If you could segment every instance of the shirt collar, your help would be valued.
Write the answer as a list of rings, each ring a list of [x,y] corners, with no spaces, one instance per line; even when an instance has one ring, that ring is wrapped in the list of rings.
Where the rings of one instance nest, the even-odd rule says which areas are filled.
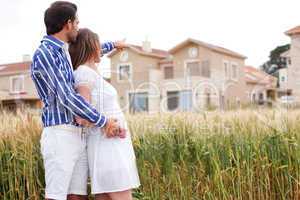
[[[62,49],[66,43],[50,35],[45,35],[47,36],[44,36],[41,42],[47,41],[52,47],[58,50]]]
[[[64,48],[67,53],[69,49],[69,44],[68,43],[64,43],[63,45],[63,49]]]

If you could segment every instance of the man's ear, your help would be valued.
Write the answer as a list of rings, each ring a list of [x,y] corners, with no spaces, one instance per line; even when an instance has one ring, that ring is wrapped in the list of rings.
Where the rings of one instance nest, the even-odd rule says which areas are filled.
[[[69,19],[65,25],[65,26],[67,30],[71,30],[72,28],[72,21]]]

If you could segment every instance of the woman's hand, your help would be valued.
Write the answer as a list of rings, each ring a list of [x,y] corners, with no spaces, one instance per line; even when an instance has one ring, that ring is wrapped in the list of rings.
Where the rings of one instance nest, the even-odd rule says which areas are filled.
[[[117,136],[119,131],[117,131],[121,128],[120,127],[118,123],[117,119],[113,118],[108,118],[106,123],[104,127],[103,126],[102,130],[106,136],[106,137],[111,138]]]
[[[106,136],[106,137],[110,138],[117,137],[122,138],[126,138],[126,134],[127,130],[123,128],[120,127],[118,122],[117,119],[113,118],[109,118],[107,121],[106,125],[103,127],[103,131]]]
[[[123,128],[119,128],[118,138],[119,137],[123,139],[126,138],[127,132],[127,130]]]

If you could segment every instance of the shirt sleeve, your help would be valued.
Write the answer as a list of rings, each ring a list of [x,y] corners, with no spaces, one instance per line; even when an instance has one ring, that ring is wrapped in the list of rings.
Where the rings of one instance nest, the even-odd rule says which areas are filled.
[[[101,51],[103,55],[108,53],[112,51],[115,47],[114,42],[104,42],[106,43],[102,43],[101,46]]]
[[[90,88],[91,89],[95,87],[96,82],[97,78],[94,72],[90,71],[92,70],[84,66],[81,66],[81,67],[74,71],[74,76],[75,82],[74,87],[76,88],[81,85],[84,85]]]
[[[103,127],[106,123],[107,120],[105,116],[98,113],[96,109],[92,107],[89,103],[86,102],[84,98],[77,93],[74,89],[71,84],[68,84],[65,76],[63,71],[61,70],[60,66],[64,61],[59,59],[59,57],[54,57],[50,51],[41,49],[39,54],[35,57],[34,61],[35,69],[34,73],[38,73],[41,79],[42,78],[49,89],[56,95],[63,106],[75,115],[87,120],[94,124],[98,127]]]

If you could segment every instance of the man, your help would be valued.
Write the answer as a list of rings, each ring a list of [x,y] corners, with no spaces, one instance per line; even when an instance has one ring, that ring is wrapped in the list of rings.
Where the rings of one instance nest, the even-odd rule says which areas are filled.
[[[74,81],[72,66],[68,50],[68,43],[76,40],[78,28],[77,6],[71,2],[57,1],[52,4],[45,12],[44,19],[48,35],[44,37],[34,55],[31,70],[31,76],[40,98],[43,102],[42,119],[44,128],[41,139],[41,150],[44,162],[46,187],[45,194],[45,199],[66,200],[69,193],[68,199],[86,199],[88,166],[86,160],[86,144],[85,137],[82,136],[82,129],[74,120],[75,116],[79,117],[96,126],[102,128],[106,135],[111,136],[117,135],[120,128],[115,119],[108,119],[99,113],[78,94],[75,91],[73,87]],[[124,44],[121,42],[114,43],[110,42],[102,44],[102,50],[104,54],[116,48],[123,48]]]

